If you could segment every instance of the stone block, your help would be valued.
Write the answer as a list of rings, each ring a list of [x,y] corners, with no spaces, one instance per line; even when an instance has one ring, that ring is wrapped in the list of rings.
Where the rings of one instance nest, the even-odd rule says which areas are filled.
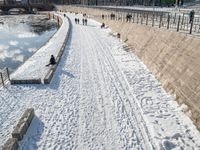
[[[20,120],[23,120],[21,121],[25,120],[27,120],[25,121],[29,124],[27,125],[30,125],[33,118],[35,114],[34,113],[34,109],[32,108],[28,108],[30,109],[27,109]]]
[[[49,69],[53,71],[53,73],[54,73],[57,67],[58,63],[57,61],[56,65],[51,66],[51,69]]]
[[[28,124],[26,122],[20,121],[17,125],[12,133],[12,137],[18,139],[18,140],[22,140],[23,138],[23,136],[26,132],[28,128]]]
[[[18,140],[22,140],[22,139],[24,135],[28,129],[28,127],[29,127],[34,116],[34,109],[32,108],[28,109],[27,109],[22,116],[14,129],[14,131],[12,133],[12,137],[18,139]]]
[[[35,79],[25,80],[21,80],[11,79],[10,83],[11,81],[11,84],[41,84],[41,79]]]
[[[44,84],[49,84],[53,76],[54,72],[53,70],[50,70],[47,74],[44,79]]]
[[[9,138],[4,145],[3,144],[2,150],[17,150],[18,148],[18,140],[15,138]]]

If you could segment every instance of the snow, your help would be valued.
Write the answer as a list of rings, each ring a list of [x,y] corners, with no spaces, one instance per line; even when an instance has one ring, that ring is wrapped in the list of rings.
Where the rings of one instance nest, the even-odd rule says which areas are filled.
[[[22,80],[41,79],[45,78],[44,77],[47,73],[49,69],[49,67],[45,67],[49,62],[51,54],[52,55],[57,56],[62,46],[65,41],[65,38],[67,34],[67,32],[69,28],[69,23],[66,17],[65,19],[62,14],[60,17],[62,18],[63,22],[60,28],[59,29],[49,41],[42,47],[31,57],[20,67],[11,75],[11,79]],[[26,36],[28,35],[23,35],[23,37]]]
[[[115,37],[111,36],[110,29],[101,29],[100,24],[88,18],[88,26],[79,25],[74,23],[74,17],[82,18],[82,15],[67,14],[72,21],[72,32],[62,58],[60,62],[50,85],[9,85],[8,87],[0,89],[0,143],[4,143],[11,133],[18,120],[26,108],[33,107],[36,115],[27,133],[24,138],[20,143],[20,149],[24,150],[35,149],[78,149],[82,150],[95,149],[145,149],[143,150],[157,149],[166,150],[173,149],[177,150],[182,149],[188,150],[193,149],[200,149],[200,135],[190,119],[182,112],[182,108],[163,90],[160,84],[142,62],[130,50],[123,48],[127,46]]]

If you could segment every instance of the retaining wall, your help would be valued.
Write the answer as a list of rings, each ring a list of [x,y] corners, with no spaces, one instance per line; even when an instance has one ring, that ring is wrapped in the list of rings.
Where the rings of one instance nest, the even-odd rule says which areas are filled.
[[[71,22],[69,18],[67,16],[67,18],[69,22],[69,27],[66,38],[65,37],[65,41],[62,46],[56,58],[56,65],[50,67],[50,69],[47,73],[44,78],[44,84],[48,84],[50,83],[52,78],[53,78],[53,76],[58,64],[60,61],[64,51],[64,49],[66,45],[69,38],[70,33],[71,29]]]
[[[109,14],[111,13],[102,10],[98,10],[87,8],[67,7],[62,9],[65,11],[68,11],[85,13],[93,17],[100,22],[103,22],[110,27],[112,31],[120,33],[122,39],[131,47],[133,51],[146,65],[149,69],[157,78],[162,84],[165,90],[169,93],[177,100],[180,105],[185,104],[188,106],[187,113],[191,118],[196,126],[200,131],[200,58],[199,60],[200,52],[200,38],[186,34],[176,32],[157,28],[153,28],[149,26],[142,25],[138,25],[133,23],[120,22],[111,20],[103,20],[99,17],[102,14]]]

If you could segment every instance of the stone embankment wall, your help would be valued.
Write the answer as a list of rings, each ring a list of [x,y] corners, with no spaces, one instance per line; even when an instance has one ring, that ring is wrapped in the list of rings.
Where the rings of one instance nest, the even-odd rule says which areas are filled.
[[[112,31],[120,33],[122,39],[131,47],[133,51],[144,63],[162,84],[165,90],[173,96],[177,101],[180,105],[184,104],[187,106],[185,110],[186,114],[191,118],[196,126],[200,131],[200,39],[199,37],[167,30],[161,29],[155,27],[153,28],[149,26],[141,25],[136,24],[110,20],[106,19],[102,20],[100,16],[103,15],[110,14],[111,12],[101,10],[97,10],[88,8],[68,7],[62,8],[64,12],[65,11],[70,11],[74,12],[85,13],[91,17],[93,17],[100,22],[103,22],[110,27]]]

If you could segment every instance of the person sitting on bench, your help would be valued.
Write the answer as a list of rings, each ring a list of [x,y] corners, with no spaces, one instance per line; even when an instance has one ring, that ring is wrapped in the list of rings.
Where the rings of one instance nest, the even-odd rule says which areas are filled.
[[[50,61],[48,65],[45,66],[54,65],[56,64],[56,62],[55,58],[52,54],[51,56]]]

